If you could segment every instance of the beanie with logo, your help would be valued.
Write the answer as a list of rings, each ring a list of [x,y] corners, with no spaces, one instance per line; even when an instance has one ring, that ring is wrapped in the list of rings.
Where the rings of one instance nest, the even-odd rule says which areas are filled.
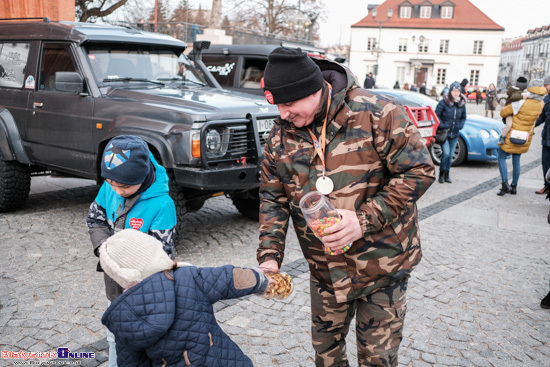
[[[122,184],[131,185],[137,185],[143,183],[150,171],[150,166],[149,150],[146,142],[139,137],[130,135],[121,135],[110,140],[104,151],[101,164],[101,177],[112,180]]]

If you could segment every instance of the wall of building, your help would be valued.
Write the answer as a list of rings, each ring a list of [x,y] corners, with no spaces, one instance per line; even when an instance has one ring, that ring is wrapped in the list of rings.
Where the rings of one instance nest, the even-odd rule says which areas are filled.
[[[383,27],[381,31],[376,28],[352,28],[351,33],[350,67],[357,76],[359,81],[363,81],[367,72],[371,71],[376,62],[376,52],[367,51],[367,41],[369,37],[377,39],[381,35],[380,48],[384,51],[379,54],[377,86],[391,88],[397,79],[401,86],[406,82],[410,84],[414,81],[416,71],[413,63],[416,58],[423,61],[421,68],[426,72],[425,77],[426,84],[429,91],[434,85],[439,92],[445,85],[465,78],[469,79],[472,70],[479,70],[478,86],[487,86],[491,83],[497,84],[501,45],[502,31],[443,30],[431,29],[400,29]],[[426,39],[424,43],[428,45],[428,52],[418,52],[418,40],[421,35]],[[483,41],[483,47],[480,55],[474,54],[474,41]],[[449,40],[448,53],[440,52],[440,40]],[[438,69],[445,69],[445,80],[438,83],[437,79]],[[406,40],[407,51],[399,51],[399,46],[403,44],[401,40]],[[414,34],[415,42],[411,41]]]
[[[0,0],[0,18],[18,18],[41,17],[47,17],[53,21],[75,21],[75,4],[74,0]]]

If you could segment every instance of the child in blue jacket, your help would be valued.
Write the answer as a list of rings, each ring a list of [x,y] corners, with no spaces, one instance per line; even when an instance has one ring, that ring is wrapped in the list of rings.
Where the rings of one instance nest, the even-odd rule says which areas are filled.
[[[213,304],[219,300],[236,298],[248,295],[265,293],[270,282],[261,270],[257,269],[227,266],[199,268],[183,263],[175,263],[162,249],[161,243],[153,238],[137,231],[123,230],[107,240],[100,248],[100,262],[105,272],[126,290],[113,302],[102,317],[102,323],[115,335],[118,367],[171,366],[195,366],[210,367],[215,366],[252,367],[252,362],[218,325],[214,315]]]
[[[169,195],[168,182],[168,177],[165,169],[157,163],[150,152],[146,142],[139,137],[128,135],[123,135],[114,138],[108,143],[104,151],[101,163],[101,175],[105,180],[89,210],[87,224],[95,256],[99,256],[99,250],[105,241],[117,232],[129,228],[145,233],[161,241],[165,252],[171,257],[175,257],[174,239],[176,222],[176,214],[174,202]],[[106,274],[104,274],[106,294],[109,301],[115,300],[122,292],[122,288]],[[116,359],[114,341],[112,335],[107,334],[110,345],[110,366],[116,366]],[[102,271],[101,263],[98,263],[97,271]]]

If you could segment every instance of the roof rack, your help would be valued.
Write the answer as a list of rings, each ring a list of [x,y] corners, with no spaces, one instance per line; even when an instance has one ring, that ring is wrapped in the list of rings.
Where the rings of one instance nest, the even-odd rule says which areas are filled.
[[[50,23],[50,19],[47,17],[30,17],[26,18],[25,17],[21,18],[0,18],[0,21],[4,21],[19,20],[43,20],[44,23]]]

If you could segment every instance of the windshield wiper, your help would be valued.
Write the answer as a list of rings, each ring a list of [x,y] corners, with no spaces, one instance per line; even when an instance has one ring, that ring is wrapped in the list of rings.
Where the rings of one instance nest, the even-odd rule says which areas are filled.
[[[165,84],[161,82],[153,80],[142,78],[122,77],[123,78],[118,77],[120,78],[107,78],[103,79],[103,83],[108,82],[127,82],[125,83],[132,82],[146,82],[164,86]]]
[[[159,81],[181,82],[184,84],[188,82],[194,84],[202,86],[206,86],[206,84],[192,80],[180,77],[174,77],[170,78],[158,78]]]

